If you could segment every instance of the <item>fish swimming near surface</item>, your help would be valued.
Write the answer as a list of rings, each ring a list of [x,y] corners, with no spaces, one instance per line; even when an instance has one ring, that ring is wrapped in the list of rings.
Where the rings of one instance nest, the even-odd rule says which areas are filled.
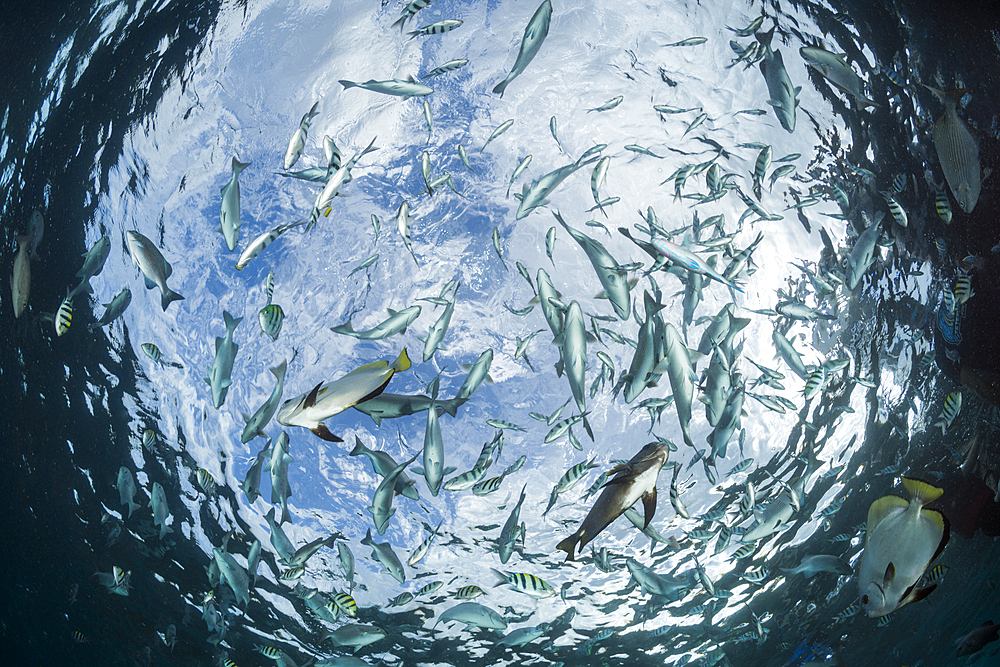
[[[552,6],[550,0],[543,0],[542,4],[538,7],[525,29],[518,56],[513,67],[504,80],[493,88],[493,93],[498,94],[502,97],[507,86],[524,71],[536,55],[548,33],[552,12]]]
[[[936,585],[918,589],[916,585],[931,562],[943,551],[949,536],[949,523],[940,511],[922,508],[942,495],[943,490],[920,480],[903,477],[902,482],[910,497],[909,501],[894,495],[885,496],[872,503],[868,513],[865,547],[860,562],[858,573],[861,606],[869,618],[875,618],[887,615],[907,603],[921,600],[935,589]]]
[[[241,226],[240,215],[240,194],[238,177],[243,170],[251,164],[250,162],[240,162],[233,156],[231,166],[231,178],[221,190],[222,200],[220,212],[220,226],[218,230],[223,236],[230,251],[235,250],[239,237],[239,231]]]
[[[404,333],[409,325],[419,316],[421,309],[417,304],[399,311],[389,310],[390,317],[369,330],[356,332],[350,322],[330,329],[334,332],[366,340],[379,340],[400,332]]]
[[[12,301],[15,318],[19,318],[26,308],[30,293],[31,272],[30,263],[30,245],[33,238],[30,234],[26,236],[17,236],[18,252],[15,257],[13,271],[11,278]]]
[[[360,83],[347,80],[339,80],[345,90],[354,87],[358,87],[375,92],[395,96],[399,96],[406,100],[414,96],[425,96],[433,93],[433,88],[418,82],[412,75],[405,79],[394,79],[382,81],[370,80]]]
[[[105,263],[110,251],[111,244],[108,236],[102,236],[90,249],[84,253],[84,263],[80,270],[75,274],[87,285],[76,288],[80,291],[92,292],[89,284],[90,278],[99,275],[102,271]]]
[[[105,312],[98,321],[89,325],[88,330],[100,328],[109,324],[116,319],[121,316],[130,304],[132,296],[129,288],[125,287],[109,303],[103,304],[106,309]]]
[[[881,106],[864,96],[864,82],[854,71],[846,61],[844,55],[835,54],[822,48],[816,47],[800,47],[800,54],[807,64],[825,77],[829,82],[842,91],[855,97],[862,106]]]
[[[134,264],[138,267],[144,276],[146,288],[151,289],[158,286],[161,292],[161,306],[164,312],[171,302],[185,299],[182,295],[171,290],[166,283],[172,272],[172,267],[165,259],[159,249],[146,237],[139,232],[130,230],[126,234],[126,242]]]
[[[657,494],[656,485],[658,474],[668,460],[669,448],[666,443],[655,442],[646,445],[626,463],[613,468],[615,475],[607,484],[581,525],[575,533],[558,544],[557,549],[567,552],[567,560],[574,560],[576,548],[582,548],[622,514],[639,500],[643,501],[646,527],[655,513]]]
[[[290,169],[298,160],[303,150],[307,136],[308,130],[311,124],[312,120],[318,113],[317,109],[319,102],[317,101],[301,119],[300,124],[289,141],[283,161],[283,168],[286,170]],[[237,164],[234,157],[234,173]]]
[[[287,361],[283,360],[279,366],[269,369],[276,379],[276,385],[269,397],[259,409],[248,419],[241,435],[241,442],[245,444],[258,435],[267,437],[263,429],[270,421],[277,409],[283,392],[285,374],[287,367]]]
[[[945,105],[945,112],[934,125],[933,138],[938,157],[947,182],[955,198],[964,212],[969,213],[975,208],[980,194],[983,175],[981,168],[978,143],[957,114],[957,104],[966,91],[960,90],[945,92],[926,86],[939,97]]]
[[[213,404],[216,409],[220,408],[224,402],[230,386],[232,369],[235,357],[239,347],[233,340],[233,336],[235,329],[243,318],[234,318],[225,310],[223,314],[226,330],[225,337],[216,337],[215,356],[208,375],[205,379],[211,389]]]
[[[800,87],[793,88],[787,72],[784,65],[780,51],[772,51],[770,44],[775,28],[763,34],[758,33],[756,37],[764,50],[764,56],[760,63],[760,68],[765,79],[770,97],[768,104],[772,106],[781,126],[790,133],[795,130],[795,114],[798,103],[797,96],[801,89]]]
[[[405,347],[391,365],[384,359],[360,367],[340,378],[327,384],[319,383],[311,391],[284,402],[278,412],[277,421],[282,424],[290,426],[300,426],[311,429],[317,436],[329,441],[338,442],[343,440],[330,432],[323,421],[357,404],[381,394],[395,373],[406,370],[411,366]]]

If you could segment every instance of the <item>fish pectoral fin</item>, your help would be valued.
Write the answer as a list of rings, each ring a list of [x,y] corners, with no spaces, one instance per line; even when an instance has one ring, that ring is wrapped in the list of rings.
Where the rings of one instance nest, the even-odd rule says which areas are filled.
[[[655,513],[657,501],[657,490],[655,486],[642,496],[642,500],[644,509],[644,522],[643,531],[647,528]]]
[[[323,383],[321,382],[315,386],[304,399],[300,409],[307,409],[315,405],[319,391]]]
[[[319,437],[329,442],[343,442],[343,439],[331,433],[322,422],[310,430]]]
[[[922,600],[928,596],[932,591],[936,589],[937,583],[928,587],[920,589],[916,589],[915,587],[911,587],[905,594],[900,602],[900,606],[905,604]]]
[[[893,562],[889,562],[885,570],[882,588],[884,589],[890,586],[895,577],[895,570]]]

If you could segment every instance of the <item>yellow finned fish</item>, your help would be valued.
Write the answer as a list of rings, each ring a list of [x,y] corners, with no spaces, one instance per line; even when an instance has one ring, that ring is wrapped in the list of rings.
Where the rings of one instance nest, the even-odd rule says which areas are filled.
[[[359,403],[380,395],[396,372],[407,370],[411,365],[405,347],[391,365],[384,359],[360,367],[340,378],[327,384],[319,383],[311,391],[284,402],[278,412],[276,421],[287,426],[300,426],[308,428],[319,437],[332,442],[339,442],[343,440],[332,434],[322,422],[326,419],[339,413]]]

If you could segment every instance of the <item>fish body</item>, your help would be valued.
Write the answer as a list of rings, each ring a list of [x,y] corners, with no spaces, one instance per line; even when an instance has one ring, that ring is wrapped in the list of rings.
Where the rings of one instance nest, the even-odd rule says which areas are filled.
[[[693,400],[696,376],[688,350],[680,334],[672,324],[668,322],[664,327],[663,333],[664,347],[664,356],[668,363],[667,372],[674,398],[677,413],[685,443],[697,450],[690,436],[690,422],[692,413],[691,409]]]
[[[283,161],[283,168],[287,170],[294,166],[303,151],[309,128],[313,119],[318,113],[317,109],[319,102],[317,101],[305,115],[300,119],[300,124],[289,141]],[[234,172],[236,162],[234,157]],[[234,248],[230,246],[230,251]]]
[[[962,405],[962,393],[958,391],[949,394],[946,398],[945,403],[940,418],[934,425],[941,428],[943,435],[959,413]]]
[[[349,585],[349,590],[353,593],[355,566],[355,558],[348,545],[343,542],[337,542],[339,561]]]
[[[346,409],[380,394],[396,372],[405,371],[411,366],[405,347],[391,365],[385,359],[364,365],[329,383],[316,385],[312,390],[295,398],[285,401],[277,412],[277,421],[281,424],[289,426],[300,426],[308,428],[321,438],[331,441],[341,441],[338,437],[332,434],[322,422]]]
[[[235,249],[239,239],[239,231],[241,226],[240,215],[240,194],[238,176],[251,162],[241,163],[233,156],[231,167],[231,178],[221,190],[222,200],[220,214],[220,230],[230,251]]]
[[[247,472],[241,487],[246,494],[249,503],[253,503],[260,495],[259,490],[262,471],[265,462],[269,460],[268,453],[268,446],[265,446],[257,455],[253,463]]]
[[[593,340],[593,336],[586,331],[582,310],[578,302],[573,300],[568,308],[562,332],[556,338],[554,342],[560,345],[561,351],[562,367],[565,372],[578,408],[582,412],[586,410],[585,399],[585,374],[587,362],[587,345],[588,339]]]
[[[68,293],[59,306],[53,320],[55,331],[57,336],[62,336],[68,331],[71,325],[73,310],[72,305],[73,293]]]
[[[910,500],[891,495],[883,497],[873,502],[868,513],[865,544],[858,571],[859,588],[862,608],[868,617],[875,618],[887,615],[903,605],[926,597],[937,585],[917,589],[916,585],[931,562],[945,547],[949,534],[948,522],[941,512],[922,507],[941,496],[942,490],[919,480],[903,477],[902,481]]]
[[[442,521],[425,540],[421,542],[411,555],[407,562],[408,565],[412,568],[426,555],[434,539],[437,535],[443,522]]]
[[[678,601],[682,593],[690,588],[686,580],[678,579],[671,577],[665,577],[656,573],[652,569],[641,564],[630,556],[626,561],[626,566],[635,582],[638,583],[643,593],[663,597],[671,601]]]
[[[432,0],[412,0],[405,5],[400,16],[392,25],[394,26],[399,25],[401,33],[405,28],[405,23],[419,11],[427,6]]]
[[[254,258],[258,255],[269,245],[280,236],[291,229],[295,228],[307,223],[307,220],[300,220],[295,222],[283,224],[269,231],[262,234],[249,243],[240,256],[236,264],[236,269],[241,270]],[[238,238],[238,226],[237,228],[237,236],[234,236],[234,248],[235,242]],[[238,201],[237,203],[237,217],[238,215]]]
[[[405,79],[394,79],[381,81],[371,80],[364,82],[355,82],[347,80],[339,80],[345,90],[354,87],[358,87],[375,92],[393,96],[399,96],[406,100],[414,96],[425,96],[433,93],[433,88],[418,82],[412,75]]]
[[[432,401],[430,408],[428,409],[423,450],[423,463],[425,480],[433,496],[437,496],[441,488],[444,475],[444,451],[443,442],[438,415],[435,403]]]
[[[495,139],[505,132],[513,125],[514,121],[513,119],[509,119],[500,125],[493,131],[484,144],[481,152],[485,150],[485,147]]]
[[[308,220],[306,224],[306,231],[311,230],[315,225],[322,211],[329,208],[335,197],[339,194],[342,187],[352,180],[351,171],[361,157],[376,149],[374,145],[374,137],[367,147],[342,164],[340,168],[327,178],[323,189],[317,194]]]
[[[936,122],[933,132],[933,139],[943,172],[954,197],[964,212],[971,213],[975,207],[981,191],[982,177],[978,143],[957,114],[957,105],[963,91],[955,91],[947,93],[930,88],[945,104],[945,112]]]
[[[160,530],[160,541],[164,538],[167,533],[172,533],[173,531],[165,522],[169,515],[169,510],[167,504],[166,495],[163,488],[159,482],[154,482],[148,506],[152,508],[153,512],[153,520],[154,526],[159,526]]]
[[[388,573],[400,583],[405,582],[405,573],[402,564],[396,555],[389,543],[377,543],[373,541],[370,528],[368,529],[366,537],[361,540],[361,544],[372,547],[372,552],[371,557],[383,565],[384,569],[383,571]]]
[[[365,340],[380,340],[397,333],[404,333],[409,325],[419,316],[421,309],[419,305],[414,305],[397,312],[390,309],[390,317],[369,330],[356,332],[350,322],[330,329],[334,332]]]
[[[598,276],[599,280],[619,319],[626,320],[630,317],[631,311],[630,288],[626,274],[617,269],[621,265],[605,248],[600,242],[570,227],[563,219],[559,213],[555,211],[554,216],[586,253]]]
[[[821,554],[807,556],[803,558],[799,565],[794,568],[781,568],[781,570],[789,579],[798,574],[803,574],[806,578],[810,578],[816,574],[821,572],[832,573],[844,576],[850,576],[853,572],[851,565],[838,556]]]
[[[790,133],[794,131],[795,125],[795,114],[798,103],[797,96],[801,89],[800,87],[793,88],[787,72],[784,65],[780,51],[772,51],[770,44],[774,32],[774,28],[766,33],[756,35],[757,39],[764,49],[764,54],[759,66],[765,79],[770,97],[768,104],[772,106],[781,126]]]
[[[725,285],[742,293],[743,290],[722,276],[703,259],[685,247],[676,244],[662,238],[655,238],[652,243],[656,251],[673,263],[686,269],[709,277]]]
[[[609,481],[581,525],[575,533],[558,544],[557,549],[567,552],[567,560],[573,560],[575,549],[583,547],[641,498],[643,502],[646,527],[654,516],[656,504],[656,481],[661,468],[666,464],[669,452],[667,444],[657,442],[648,444],[627,462],[617,468],[615,477]]]
[[[658,361],[655,338],[656,322],[656,314],[666,306],[657,303],[649,292],[645,292],[644,299],[646,318],[640,329],[636,348],[626,378],[628,378],[624,388],[624,397],[627,404],[632,402],[647,386],[655,385],[654,370]]]
[[[504,80],[493,88],[493,93],[498,94],[502,97],[507,86],[524,71],[536,55],[548,33],[552,12],[552,6],[550,0],[544,0],[533,15],[525,29],[522,39],[518,56],[513,67]]]
[[[845,277],[848,288],[852,291],[856,288],[867,271],[874,262],[874,251],[879,237],[881,217],[879,218],[860,234],[846,259],[847,265],[845,272]]]
[[[423,79],[436,77],[447,72],[456,70],[466,65],[469,61],[466,59],[459,59],[455,60],[449,61],[435,68],[421,77]]]
[[[535,209],[548,203],[547,197],[570,175],[589,162],[574,162],[550,172],[533,181],[530,185],[525,184],[522,190],[521,199],[515,217],[518,221],[528,215]]]
[[[416,460],[416,454],[411,459],[397,466],[387,474],[376,489],[372,503],[368,510],[372,515],[377,530],[380,535],[385,533],[389,520],[396,510],[392,506],[392,501],[395,495],[396,481],[410,463]]]
[[[183,296],[171,290],[166,283],[172,272],[172,267],[165,259],[159,249],[146,237],[138,232],[130,230],[126,234],[127,246],[134,264],[140,269],[144,276],[146,288],[158,287],[161,292],[161,306],[164,311],[171,302],[184,299]]]
[[[125,465],[119,468],[116,486],[119,492],[121,504],[128,506],[128,516],[130,518],[135,509],[141,506],[133,501],[136,492],[135,481],[132,473]]]
[[[423,352],[423,361],[427,361],[431,359],[441,343],[449,325],[453,314],[456,300],[456,296],[454,294],[452,298],[440,316],[431,326],[425,341]]]
[[[463,602],[442,613],[435,622],[434,627],[443,622],[457,621],[465,624],[467,628],[478,627],[500,630],[505,630],[508,622],[498,613],[484,606],[474,602]]]
[[[617,107],[623,100],[623,96],[620,95],[616,97],[609,100],[596,108],[588,109],[588,113],[591,112],[601,112],[613,109]]]
[[[215,562],[222,578],[232,589],[238,602],[245,607],[249,602],[249,575],[236,561],[230,554],[217,547],[213,551]]]
[[[279,366],[269,369],[276,379],[276,385],[268,399],[251,417],[247,422],[241,435],[241,442],[245,444],[258,435],[266,437],[262,430],[270,421],[279,406],[284,384],[284,378],[287,367],[287,361],[283,361]]]
[[[132,295],[130,289],[126,287],[121,290],[110,302],[104,305],[106,309],[104,313],[98,321],[88,326],[88,329],[93,330],[107,325],[122,315],[130,304]]]
[[[1000,639],[1000,626],[991,621],[986,622],[958,640],[957,645],[956,657],[961,657],[978,652],[988,644]]]
[[[455,19],[447,19],[428,25],[422,27],[408,33],[412,39],[419,36],[436,35],[456,29],[462,25],[463,21]]]
[[[262,308],[258,314],[258,320],[262,332],[274,341],[279,335],[285,315],[283,310],[279,304],[270,303]]]
[[[838,55],[818,47],[800,47],[800,54],[807,64],[817,71],[836,87],[842,91],[855,97],[862,106],[880,106],[864,96],[864,83],[846,61],[843,55]]]
[[[292,494],[288,480],[288,466],[294,459],[288,454],[289,436],[283,430],[272,446],[270,460],[268,465],[270,473],[271,485],[271,493],[270,500],[273,505],[280,505],[282,513],[278,525],[285,523],[289,520],[288,500]]]
[[[88,251],[84,253],[84,263],[80,270],[76,274],[82,281],[89,282],[89,279],[100,274],[103,268],[110,251],[111,243],[109,237],[105,235],[98,240]],[[90,291],[89,288],[83,288],[84,291]]]
[[[390,455],[384,452],[370,449],[363,444],[356,435],[356,445],[349,455],[354,456],[363,455],[368,457],[372,464],[374,471],[384,478],[395,471],[398,465]],[[394,486],[395,494],[403,495],[414,500],[419,500],[419,495],[414,482],[403,470],[396,475]]]
[[[235,356],[238,351],[239,346],[233,342],[233,334],[236,327],[242,320],[242,318],[234,318],[225,310],[223,314],[226,330],[225,337],[216,337],[215,356],[208,375],[205,380],[210,386],[214,408],[218,409],[222,406],[231,384],[231,375]]]
[[[384,392],[380,395],[354,405],[354,409],[370,416],[378,426],[383,419],[397,418],[428,410],[432,401],[431,396],[419,395],[401,395]],[[452,416],[456,416],[458,408],[468,399],[437,400],[436,406]]]
[[[542,599],[554,596],[555,592],[549,584],[542,579],[534,575],[522,573],[503,572],[490,568],[498,580],[497,586],[508,584],[514,589],[537,599]]]
[[[339,627],[334,630],[324,632],[322,640],[330,639],[335,645],[351,648],[356,651],[358,649],[381,640],[386,637],[386,631],[374,625],[348,624]]]
[[[15,318],[19,318],[26,307],[30,294],[31,270],[30,264],[31,252],[31,244],[34,237],[30,234],[25,236],[17,236],[18,252],[15,257],[11,281],[12,301]]]
[[[483,381],[493,382],[489,377],[489,371],[493,357],[493,353],[492,349],[487,349],[479,356],[468,372],[465,379],[456,396],[455,401],[466,401],[476,391]]]
[[[500,560],[502,564],[506,564],[513,553],[515,545],[519,535],[522,541],[524,540],[525,527],[523,523],[519,524],[520,510],[525,498],[526,484],[522,490],[517,504],[508,517],[503,526],[497,544]]]

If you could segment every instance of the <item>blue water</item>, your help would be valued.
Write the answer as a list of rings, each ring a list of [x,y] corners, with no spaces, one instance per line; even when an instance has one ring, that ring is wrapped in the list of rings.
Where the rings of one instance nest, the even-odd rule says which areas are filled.
[[[202,3],[197,9],[160,3],[5,9],[10,76],[3,87],[0,201],[8,272],[33,210],[44,213],[44,238],[33,263],[28,311],[15,319],[4,288],[1,382],[8,405],[0,641],[9,663],[240,665],[269,664],[259,647],[278,647],[297,665],[351,653],[321,640],[322,632],[345,624],[320,619],[301,598],[347,589],[336,549],[320,549],[295,587],[282,579],[265,515],[272,507],[269,474],[253,504],[239,487],[265,439],[240,444],[243,422],[271,395],[274,379],[267,369],[288,361],[284,399],[407,348],[414,367],[392,378],[386,392],[423,395],[438,375],[441,398],[450,399],[486,349],[494,351],[489,378],[453,417],[440,416],[446,463],[468,471],[496,431],[486,420],[508,420],[503,449],[488,477],[522,456],[526,463],[489,496],[443,491],[435,498],[412,468],[420,501],[398,496],[386,532],[403,562],[440,522],[437,540],[404,582],[383,574],[360,541],[373,524],[367,509],[379,480],[366,458],[347,456],[357,438],[401,461],[421,452],[426,412],[376,423],[353,409],[330,418],[326,425],[345,442],[333,443],[288,426],[291,520],[283,526],[295,547],[337,531],[356,557],[358,621],[384,628],[388,636],[354,654],[369,664],[955,664],[955,640],[995,615],[996,473],[990,470],[997,408],[964,386],[962,411],[944,435],[934,426],[958,379],[943,361],[921,363],[935,347],[937,305],[968,254],[983,285],[969,302],[968,329],[980,367],[993,370],[996,177],[986,178],[977,208],[945,225],[934,210],[934,195],[946,187],[930,133],[944,106],[921,84],[968,89],[958,114],[978,138],[984,168],[996,167],[996,107],[991,78],[1000,51],[991,17],[940,4],[875,7],[721,2],[706,5],[555,3],[550,31],[535,59],[501,98],[489,92],[513,65],[534,2],[434,2],[405,24],[408,31],[440,20],[460,18],[453,31],[411,40],[392,25],[401,9],[393,3]],[[783,391],[796,407],[782,415],[747,397],[740,429],[711,473],[684,442],[673,406],[656,423],[612,389],[634,349],[605,335],[588,345],[587,390],[601,372],[600,349],[614,361],[615,376],[586,397],[593,441],[580,424],[567,436],[543,445],[549,426],[528,413],[550,414],[572,396],[539,305],[522,318],[505,310],[531,306],[533,287],[517,271],[546,269],[565,303],[577,300],[585,313],[613,317],[592,264],[551,214],[602,243],[620,264],[651,261],[615,228],[630,228],[654,208],[659,224],[669,231],[721,213],[738,251],[764,235],[738,282],[737,316],[749,318],[736,368],[749,388],[759,373],[749,359],[784,373]],[[949,545],[936,562],[950,569],[928,600],[898,609],[883,627],[861,614],[835,618],[858,601],[857,576],[788,577],[780,573],[810,554],[838,554],[858,570],[868,506],[886,493],[903,494],[898,475],[918,476],[945,489],[936,505],[952,525]],[[591,543],[614,554],[611,573],[594,567],[588,546],[573,565],[554,546],[577,528],[593,501],[583,492],[617,460],[627,460],[655,436],[676,442],[681,497],[693,518],[681,520],[668,502],[671,471],[661,474],[654,528],[682,542],[680,550],[650,543],[621,518]],[[291,133],[313,102],[320,102],[295,170],[323,165],[322,138],[328,134],[348,158],[376,140],[315,230],[291,229],[238,272],[236,258],[256,235],[308,216],[318,186],[277,175]],[[803,471],[811,447],[822,464],[787,527],[760,541],[752,559],[736,562],[737,534],[725,549],[685,535],[703,527],[722,527],[696,518],[720,507],[730,527],[751,528],[754,519],[736,512],[748,480],[761,504]],[[667,179],[682,167],[715,159],[747,194],[760,141],[797,168],[769,191],[765,183],[761,207],[783,216],[737,224],[746,206],[733,192],[714,203],[677,198]],[[751,42],[724,27],[742,28],[764,11],[763,32],[777,22],[772,47],[781,52],[793,86],[802,86],[793,134],[779,126],[757,65],[727,67]],[[620,201],[598,211],[584,166],[550,195],[550,202],[519,221],[507,191],[512,172],[530,154],[530,167],[511,185],[511,194],[599,143],[612,158],[600,195]],[[507,618],[507,631],[544,625],[544,636],[514,651],[494,645],[503,632],[434,624],[460,586],[475,584],[488,591],[476,600]],[[856,289],[821,297],[794,263],[837,270],[868,222],[884,214],[877,261]],[[799,46],[822,43],[848,56],[878,106],[865,110],[805,65]],[[186,298],[161,310],[158,290],[146,291],[125,245],[125,232],[137,229],[159,247],[174,269],[168,284]],[[264,547],[256,585],[244,610],[224,582],[213,587],[205,569],[224,541],[241,567],[257,538]],[[73,299],[73,325],[57,337],[47,315],[76,284],[81,253],[107,234],[112,248],[92,293]],[[469,65],[427,81],[434,128],[428,131],[420,98],[404,100],[336,82],[404,78],[465,57]],[[848,358],[818,398],[803,399],[803,382],[776,356],[770,335],[777,326],[810,364]],[[204,379],[224,330],[222,310],[241,318],[231,388],[217,411]],[[682,294],[686,275],[670,272],[638,277],[631,301],[641,323],[643,291],[660,289],[664,320],[682,328]],[[233,156],[252,164],[240,176],[242,229],[236,252],[215,231]],[[692,583],[676,603],[651,598],[630,585],[625,557]],[[380,341],[359,341],[328,330],[349,320],[360,331],[382,322],[388,311],[421,304],[422,314],[405,332]],[[454,315],[440,349],[422,362],[423,339],[442,309],[423,299],[458,281]],[[501,566],[494,542],[524,485],[525,548]],[[707,323],[733,297],[723,285],[706,284],[687,337],[695,349]],[[506,587],[495,587],[491,568],[536,574],[558,592],[539,601]],[[258,328],[265,279],[273,271],[274,300],[287,314],[279,336],[272,342]],[[811,323],[754,313],[796,297],[831,317]],[[543,514],[554,482],[573,464],[593,459],[598,466]],[[146,506],[155,482],[165,489],[172,533],[161,540]],[[907,186],[897,197],[909,216],[907,228],[893,224],[881,193],[902,173]],[[90,331],[106,303],[129,286],[133,299],[123,319]],[[130,517],[114,486],[121,465],[135,476],[141,508]],[[131,571],[128,597],[110,594],[93,573]],[[420,155],[428,151],[432,175],[451,174],[457,193],[444,186],[427,196]],[[433,597],[389,608],[390,599],[440,580],[445,586]],[[396,228],[396,213],[403,199],[411,205],[412,256]],[[713,430],[696,400],[690,433],[698,449]],[[619,319],[599,325],[635,341],[640,324]],[[150,341],[182,368],[154,364],[139,348]],[[715,596],[694,580],[695,555],[714,583]],[[672,396],[666,375],[637,399]],[[707,192],[704,172],[687,179],[683,195]],[[222,614],[223,632],[203,620],[206,607]],[[219,485],[209,494],[196,481],[201,468]],[[491,132],[509,118],[513,126],[482,149]],[[652,105],[694,109],[686,113],[658,114]],[[518,340],[542,331],[515,360]],[[745,457],[755,461],[745,472],[726,476]],[[832,184],[849,197],[846,209],[835,203]],[[821,202],[799,210],[787,208],[811,196]],[[662,45],[703,35],[693,47]],[[622,95],[611,111],[587,111]],[[273,439],[283,428],[272,419],[264,431]],[[544,240],[555,225],[551,262]],[[142,446],[142,432],[154,431],[154,443]],[[370,269],[351,271],[376,252]]]

